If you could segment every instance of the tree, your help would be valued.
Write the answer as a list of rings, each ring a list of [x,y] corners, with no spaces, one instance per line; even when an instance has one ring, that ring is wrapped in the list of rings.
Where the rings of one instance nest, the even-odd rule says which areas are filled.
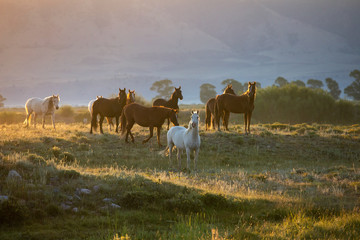
[[[320,80],[312,79],[308,79],[307,84],[309,88],[318,89],[318,88],[322,88],[323,86],[323,82]]]
[[[4,107],[4,103],[3,102],[7,99],[5,98],[4,98],[0,93],[0,107]]]
[[[297,85],[299,87],[305,87],[306,86],[304,82],[300,80],[294,80],[296,81],[291,81],[291,84]]]
[[[331,78],[326,78],[325,82],[326,82],[327,87],[329,90],[331,95],[334,99],[338,100],[340,95],[341,91],[339,88],[339,86],[337,82]]]
[[[165,80],[160,80],[153,83],[150,89],[151,91],[155,91],[159,94],[154,97],[156,98],[164,98],[169,99],[174,89],[174,86],[172,86],[173,82],[172,81],[168,79],[163,79]]]
[[[242,83],[237,81],[238,80],[230,79],[226,79],[221,82],[222,85],[224,85],[224,88],[221,90],[224,91],[227,85],[231,84],[233,89],[235,92],[236,93],[243,93],[244,91],[244,85],[245,85],[246,89],[245,92],[247,89],[247,84],[246,84],[243,85]]]
[[[216,96],[215,86],[211,84],[207,83],[200,85],[200,100],[205,104],[208,100],[208,99],[212,98]]]
[[[351,84],[344,89],[344,93],[350,97],[351,97],[355,100],[360,100],[360,71],[356,69],[357,70],[353,70],[349,75],[350,77],[354,77],[355,79]]]
[[[282,87],[290,83],[284,78],[280,76],[275,80],[275,84],[279,87]]]

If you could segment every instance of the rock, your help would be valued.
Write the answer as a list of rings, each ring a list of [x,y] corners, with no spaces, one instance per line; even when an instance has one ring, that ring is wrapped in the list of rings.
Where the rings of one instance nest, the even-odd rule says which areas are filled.
[[[113,208],[122,208],[118,205],[113,203],[112,202],[110,206]]]
[[[91,193],[91,190],[87,189],[80,189],[80,193],[82,194],[86,194],[87,195]]]
[[[8,196],[4,195],[0,195],[0,202],[3,202],[8,200],[10,198]]]
[[[113,199],[111,198],[105,198],[104,197],[103,202],[107,202],[108,203],[113,202]]]
[[[76,213],[79,211],[77,207],[75,207],[71,210]]]
[[[72,207],[64,203],[60,203],[62,204],[60,205],[63,210],[68,210]]]
[[[101,186],[97,185],[96,184],[93,188],[94,191],[97,192],[101,189]]]
[[[22,178],[20,174],[15,170],[10,170],[12,171],[9,171],[7,178],[8,181],[11,180],[15,181],[22,180]]]

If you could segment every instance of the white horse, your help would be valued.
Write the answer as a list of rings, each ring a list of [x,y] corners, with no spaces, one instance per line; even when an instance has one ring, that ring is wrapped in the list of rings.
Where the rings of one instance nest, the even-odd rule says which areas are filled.
[[[100,98],[103,98],[103,96],[97,96],[96,99],[91,100],[88,104],[88,110],[90,114],[90,119],[92,119],[92,107],[95,101]],[[106,117],[108,123],[108,127],[109,131],[113,130],[111,128],[111,126],[113,126],[112,118],[110,118]]]
[[[189,124],[187,129],[181,126],[175,126],[170,129],[167,134],[167,148],[169,148],[169,153],[170,165],[172,165],[171,161],[172,151],[173,147],[176,146],[177,152],[177,157],[179,165],[179,171],[181,168],[181,156],[182,150],[186,149],[187,159],[187,168],[190,169],[190,155],[191,151],[194,151],[194,168],[196,171],[197,165],[197,160],[200,147],[200,142],[201,144],[199,133],[199,116],[198,111],[193,111],[191,117]]]
[[[33,118],[34,126],[35,128],[36,126],[36,118],[38,114],[42,116],[42,126],[44,129],[45,120],[45,116],[47,115],[51,115],[52,119],[53,127],[55,130],[55,109],[59,109],[59,105],[60,99],[59,95],[53,95],[47,97],[43,99],[37,98],[32,98],[28,99],[25,105],[26,115],[27,113],[24,123],[28,127],[30,123],[30,117],[33,113],[34,115],[34,120]]]

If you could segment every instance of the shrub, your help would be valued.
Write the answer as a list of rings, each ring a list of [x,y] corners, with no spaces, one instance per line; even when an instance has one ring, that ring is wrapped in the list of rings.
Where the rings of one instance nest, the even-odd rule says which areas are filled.
[[[55,157],[55,158],[59,158],[61,153],[61,151],[59,147],[55,146],[54,146],[51,151],[52,151],[52,152]]]
[[[62,154],[61,155],[62,160],[66,163],[72,163],[76,160],[75,159],[74,155],[68,152],[65,152]]]
[[[43,157],[36,154],[30,154],[27,156],[27,160],[36,165],[41,165],[46,164],[46,162],[44,158]]]
[[[80,177],[80,173],[74,170],[63,170],[59,171],[59,174],[58,174],[60,178],[69,179],[76,179]]]
[[[17,201],[13,200],[8,200],[1,203],[0,204],[0,225],[4,225],[13,226],[21,224],[24,222],[28,215],[28,209],[18,203]]]
[[[69,105],[66,105],[62,106],[59,110],[58,114],[60,115],[58,116],[65,117],[70,117],[74,116],[74,111],[73,107],[72,107]]]

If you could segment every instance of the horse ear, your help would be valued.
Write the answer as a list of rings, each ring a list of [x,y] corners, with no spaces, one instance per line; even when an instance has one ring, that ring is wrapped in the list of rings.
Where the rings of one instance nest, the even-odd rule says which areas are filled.
[[[179,86],[179,91],[181,88],[181,86]]]
[[[251,82],[249,80],[248,84],[251,85]]]
[[[253,84],[256,85],[256,81],[254,81]]]

